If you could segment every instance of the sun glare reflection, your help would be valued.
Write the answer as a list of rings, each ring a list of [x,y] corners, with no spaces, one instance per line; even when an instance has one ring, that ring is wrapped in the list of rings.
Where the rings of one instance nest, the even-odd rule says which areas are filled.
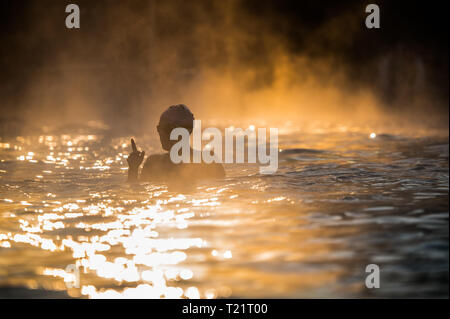
[[[71,296],[95,298],[189,298],[212,297],[210,291],[206,293],[207,287],[194,287],[195,271],[188,265],[195,265],[205,249],[209,249],[209,243],[201,237],[192,235],[189,230],[190,220],[195,218],[198,208],[209,210],[221,205],[218,196],[229,188],[209,189],[207,198],[197,198],[181,193],[168,194],[168,190],[161,187],[136,197],[134,193],[123,190],[120,194],[110,190],[100,191],[96,186],[86,188],[85,194],[65,196],[55,187],[48,187],[44,193],[33,193],[25,199],[21,197],[9,197],[3,199],[10,218],[14,218],[18,225],[14,231],[0,231],[0,248],[11,248],[17,245],[26,245],[64,257],[67,265],[75,264],[81,271],[81,287],[67,290]],[[48,183],[67,174],[78,176],[75,170],[106,172],[111,175],[116,174],[121,178],[126,164],[127,151],[123,152],[129,142],[121,138],[109,149],[91,152],[100,138],[96,135],[63,135],[59,136],[43,135],[34,139],[23,137],[16,138],[16,143],[1,143],[0,148],[10,151],[10,159],[33,165],[30,169],[40,169],[35,176],[35,182]],[[62,268],[40,267],[39,275],[68,283],[75,282],[74,274]],[[87,174],[79,183],[88,186],[93,179]],[[61,282],[55,281],[51,289],[61,290]],[[28,281],[26,286],[35,287],[37,283]],[[224,258],[231,258],[231,252],[226,250]],[[196,252],[192,257],[194,261],[187,262],[192,252]],[[98,158],[98,152],[107,155]],[[12,211],[20,213],[17,219]],[[109,285],[115,288],[105,288]]]

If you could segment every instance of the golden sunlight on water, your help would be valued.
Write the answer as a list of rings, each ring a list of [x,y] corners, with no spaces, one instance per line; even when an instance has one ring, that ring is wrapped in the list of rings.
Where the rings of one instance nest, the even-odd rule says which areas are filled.
[[[309,133],[286,129],[280,131],[279,169],[275,175],[260,176],[256,167],[239,164],[226,166],[227,178],[193,185],[187,181],[185,186],[176,188],[150,183],[132,186],[126,184],[126,158],[129,151],[128,137],[111,137],[105,132],[72,133],[18,137],[1,140],[0,147],[1,204],[0,209],[0,286],[8,289],[21,288],[23,298],[34,292],[60,291],[74,297],[101,298],[176,298],[369,296],[374,293],[364,289],[364,266],[374,261],[384,266],[386,278],[392,279],[378,296],[413,295],[414,291],[431,295],[446,294],[441,279],[448,276],[448,138],[410,138],[340,127],[333,131],[317,129]],[[138,138],[138,144],[149,154],[159,151],[157,138],[149,136]],[[433,277],[425,283],[421,281],[425,273],[432,273]]]

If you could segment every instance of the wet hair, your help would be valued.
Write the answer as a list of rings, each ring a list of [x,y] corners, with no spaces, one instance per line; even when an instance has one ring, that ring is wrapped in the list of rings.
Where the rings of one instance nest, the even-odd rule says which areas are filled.
[[[193,127],[194,116],[193,114],[186,105],[183,104],[171,105],[167,110],[162,113],[160,118],[159,125],[161,127],[172,129],[178,127],[182,127],[187,129],[191,134]]]

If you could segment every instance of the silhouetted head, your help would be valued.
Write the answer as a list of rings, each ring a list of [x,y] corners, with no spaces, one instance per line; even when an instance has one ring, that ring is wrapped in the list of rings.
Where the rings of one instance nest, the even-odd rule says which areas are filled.
[[[162,113],[157,129],[160,136],[161,143],[164,150],[169,151],[173,145],[178,141],[174,140],[170,140],[170,134],[173,129],[178,128],[185,128],[191,133],[193,129],[193,125],[194,117],[192,113],[186,105],[181,104],[170,106],[167,110]]]

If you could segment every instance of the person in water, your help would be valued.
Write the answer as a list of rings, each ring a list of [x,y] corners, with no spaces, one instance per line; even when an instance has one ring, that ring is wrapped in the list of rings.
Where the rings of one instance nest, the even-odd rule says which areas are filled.
[[[183,104],[171,105],[167,110],[162,113],[157,129],[162,147],[167,152],[163,154],[157,154],[149,156],[145,162],[139,177],[139,169],[144,159],[145,151],[138,151],[134,139],[131,139],[132,152],[128,156],[127,161],[129,166],[128,173],[128,182],[147,181],[177,181],[181,182],[212,178],[221,178],[225,176],[225,172],[223,166],[217,163],[205,164],[207,163],[182,163],[176,164],[171,161],[169,153],[172,146],[179,141],[170,139],[171,131],[176,128],[186,128],[191,135],[193,128],[194,116],[187,106]],[[193,152],[191,148],[191,157]]]

